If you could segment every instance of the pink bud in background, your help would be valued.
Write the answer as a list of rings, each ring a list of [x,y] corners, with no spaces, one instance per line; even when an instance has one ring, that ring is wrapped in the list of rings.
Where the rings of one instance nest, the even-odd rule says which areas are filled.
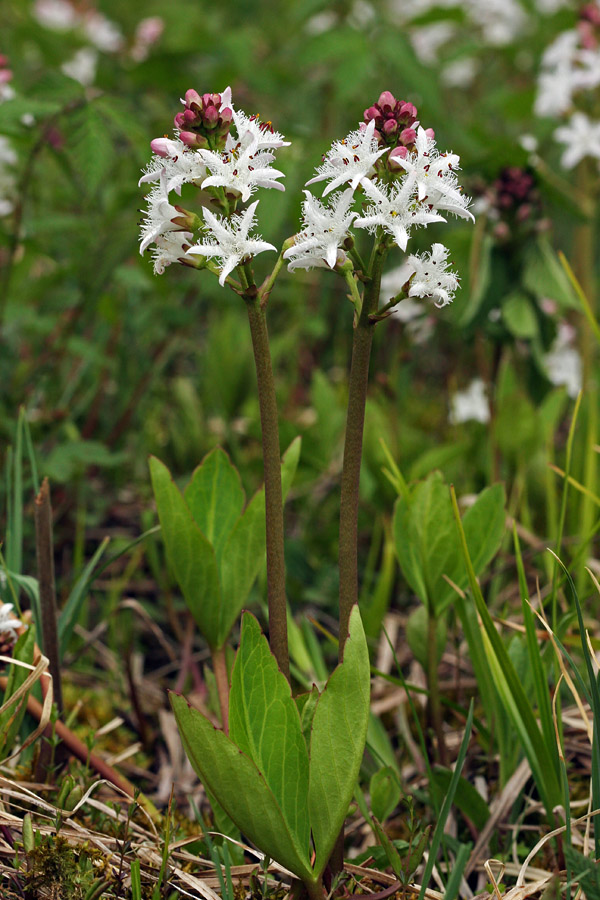
[[[433,128],[429,128],[425,130],[425,132],[426,136],[432,140],[435,138],[435,132]]]
[[[405,146],[413,144],[416,140],[416,131],[412,127],[408,127],[403,130],[400,135],[400,142]]]

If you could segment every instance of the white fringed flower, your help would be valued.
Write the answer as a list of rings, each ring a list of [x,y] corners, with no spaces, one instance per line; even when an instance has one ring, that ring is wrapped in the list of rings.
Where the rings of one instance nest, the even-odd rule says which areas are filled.
[[[326,265],[330,268],[335,268],[341,247],[357,214],[350,209],[354,196],[350,188],[342,193],[333,194],[329,199],[328,205],[324,205],[308,191],[304,191],[305,198],[302,209],[303,216],[302,229],[296,237],[295,244],[284,253],[290,271],[299,268],[307,269]]]
[[[205,208],[203,212],[204,220],[211,240],[193,245],[188,251],[188,255],[200,255],[216,259],[221,270],[219,279],[219,283],[223,286],[228,275],[246,258],[268,250],[277,250],[274,246],[262,240],[259,236],[249,237],[249,232],[255,223],[255,211],[259,201],[254,201],[242,214],[236,215],[228,219],[215,215]]]
[[[474,217],[468,209],[469,199],[463,195],[455,172],[459,167],[460,156],[450,153],[440,154],[436,147],[435,140],[427,134],[423,126],[418,126],[415,150],[404,158],[398,157],[396,161],[416,183],[419,202],[425,202],[434,209],[450,212],[455,215],[474,221]]]
[[[290,142],[284,140],[282,135],[273,129],[270,121],[262,122],[258,116],[249,117],[243,111],[233,109],[233,120],[239,140],[244,146],[253,143],[257,151],[268,150],[274,150],[286,146],[290,146]]]
[[[270,166],[275,157],[273,153],[263,150],[259,150],[256,138],[248,130],[244,140],[237,140],[228,134],[225,151],[221,153],[203,149],[197,151],[212,174],[202,182],[202,188],[213,187],[220,187],[239,193],[243,202],[246,202],[258,187],[271,188],[284,191],[284,186],[277,181],[285,175]]]
[[[440,243],[434,243],[430,252],[420,255],[416,254],[409,256],[409,261],[415,272],[410,280],[409,297],[430,298],[434,300],[435,306],[440,308],[450,304],[459,285],[459,280],[456,274],[448,269],[448,249]]]
[[[324,191],[323,196],[349,182],[353,191],[357,189],[359,183],[369,175],[373,169],[375,163],[389,148],[380,149],[374,136],[375,122],[373,119],[363,131],[358,130],[351,132],[344,140],[335,142],[324,158],[323,164],[317,168],[318,174],[308,181],[307,185],[330,179],[330,182]]]
[[[180,225],[174,224],[171,220],[180,216],[180,212],[170,204],[166,170],[162,169],[159,184],[153,188],[146,198],[147,208],[141,227],[141,233],[140,254],[143,254],[150,244],[156,241],[158,237],[170,232],[182,230]]]
[[[154,273],[158,275],[164,273],[165,268],[174,263],[182,261],[191,245],[193,238],[193,233],[185,231],[177,231],[175,232],[169,232],[158,236],[154,242],[155,246],[151,250],[154,266]]]
[[[379,186],[367,179],[362,183],[365,193],[372,202],[362,216],[358,217],[354,223],[355,227],[364,228],[371,232],[375,231],[379,225],[392,236],[401,250],[406,250],[411,228],[418,226],[425,226],[434,222],[445,222],[444,217],[424,204],[420,204],[417,199],[415,180],[409,177],[394,183],[390,186],[383,185]]]
[[[155,183],[161,180],[162,173],[165,172],[167,191],[175,190],[180,196],[182,185],[187,184],[194,184],[199,187],[207,174],[206,166],[199,150],[189,148],[178,138],[172,139],[163,138],[154,140],[151,144],[161,152],[155,153],[139,181],[139,185],[146,183]]]

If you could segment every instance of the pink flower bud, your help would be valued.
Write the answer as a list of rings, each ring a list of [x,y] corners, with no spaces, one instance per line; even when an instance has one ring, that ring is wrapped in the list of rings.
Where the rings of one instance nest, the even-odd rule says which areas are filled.
[[[407,127],[401,132],[400,137],[400,142],[406,146],[414,144],[416,140],[416,131],[411,127]]]
[[[208,128],[214,127],[217,123],[220,115],[218,109],[213,105],[207,107],[204,113],[204,120]]]
[[[220,116],[223,124],[228,125],[233,121],[233,113],[232,108],[226,107],[220,110]]]
[[[428,138],[432,140],[435,138],[435,132],[433,128],[429,128],[425,130],[425,133]]]
[[[389,91],[385,91],[380,94],[377,104],[381,109],[385,114],[385,112],[393,110],[396,104],[396,100],[394,96]]]
[[[399,146],[390,151],[388,158],[388,162],[391,168],[395,168],[399,167],[398,159],[405,159],[408,155],[408,151],[407,147],[403,146]]]
[[[385,135],[391,135],[396,133],[398,129],[398,124],[395,119],[391,118],[386,120],[383,125],[383,131]]]
[[[169,145],[173,145],[174,142],[167,138],[161,138],[153,139],[150,143],[150,147],[155,154],[163,158],[169,158],[171,154],[169,149]]]
[[[187,146],[193,148],[208,148],[208,141],[202,136],[192,132],[184,131],[180,131],[179,136],[180,140]]]
[[[400,104],[400,108],[397,112],[397,115],[403,119],[404,121],[408,121],[410,119],[415,120],[417,116],[417,109],[412,103],[408,102],[403,102]]]
[[[193,103],[200,107],[201,105],[201,98],[197,91],[193,89],[188,89],[185,94],[185,104],[187,109],[189,109]]]
[[[373,119],[376,119],[380,114],[380,110],[376,106],[372,106],[364,111],[364,121],[367,123]]]

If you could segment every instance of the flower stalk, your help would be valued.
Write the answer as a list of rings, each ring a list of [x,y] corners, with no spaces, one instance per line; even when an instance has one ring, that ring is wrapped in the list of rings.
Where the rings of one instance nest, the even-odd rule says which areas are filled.
[[[253,348],[257,380],[261,423],[265,495],[267,574],[270,646],[280,669],[289,681],[290,677],[287,629],[287,614],[285,578],[283,503],[277,402],[269,343],[265,306],[261,302],[261,296],[254,282],[250,266],[237,270],[243,273],[245,282],[243,297],[246,303]]]
[[[339,656],[341,661],[347,635],[351,609],[358,600],[358,562],[357,558],[359,487],[366,402],[371,350],[375,323],[371,318],[377,311],[379,300],[381,276],[387,248],[385,243],[379,235],[376,240],[371,260],[369,280],[366,285],[361,309],[354,326],[343,463],[341,483],[338,562],[340,583],[339,588]]]

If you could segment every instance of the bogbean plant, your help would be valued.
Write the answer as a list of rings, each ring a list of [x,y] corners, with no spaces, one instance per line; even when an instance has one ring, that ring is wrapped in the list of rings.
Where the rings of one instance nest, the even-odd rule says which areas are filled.
[[[395,296],[380,308],[380,284],[386,258],[394,246],[404,253],[414,229],[445,220],[448,213],[473,219],[455,174],[460,158],[437,150],[433,131],[420,125],[415,107],[384,91],[354,131],[332,145],[308,185],[326,182],[321,200],[305,190],[300,231],[284,243],[271,273],[260,283],[255,282],[253,258],[275,248],[255,232],[259,189],[283,189],[283,173],[274,167],[276,151],[289,145],[271,124],[234,108],[230,88],[219,94],[185,93],[184,109],[176,115],[174,136],[152,140],[153,157],[140,182],[152,184],[141,229],[141,253],[150,247],[157,275],[174,262],[214,275],[243,299],[247,311],[256,366],[262,433],[264,488],[246,506],[238,475],[221,449],[208,454],[182,495],[159,460],[150,461],[154,490],[169,561],[189,608],[212,651],[221,709],[221,730],[176,694],[171,700],[187,754],[206,788],[247,837],[301,880],[311,898],[323,897],[323,875],[343,826],[361,764],[369,714],[369,657],[358,605],[357,524],[364,417],[373,331],[404,298],[421,298],[441,307],[451,302],[460,282],[448,265],[448,249],[436,242],[429,252],[406,256],[406,281]],[[266,320],[268,303],[278,275],[287,261],[289,271],[320,267],[344,280],[353,309],[353,341],[341,490],[339,541],[339,664],[323,689],[293,698],[290,684],[284,557],[283,499],[298,460],[299,445],[294,443],[281,464],[276,399]],[[239,648],[229,677],[224,647],[261,566],[266,551],[270,649],[252,613],[243,613]],[[176,201],[184,185],[197,187],[198,211],[187,210]],[[359,245],[366,231],[372,237],[365,257]]]

